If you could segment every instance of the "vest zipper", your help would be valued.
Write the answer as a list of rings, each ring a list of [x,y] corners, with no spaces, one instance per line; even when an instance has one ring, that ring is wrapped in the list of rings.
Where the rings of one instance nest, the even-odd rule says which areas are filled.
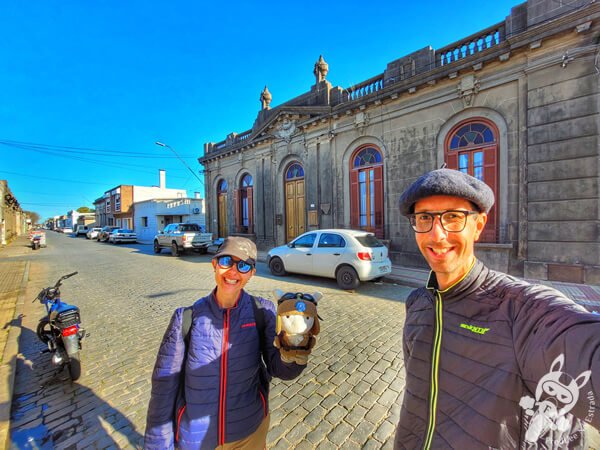
[[[431,446],[436,424],[436,417],[438,389],[439,362],[441,346],[443,325],[442,320],[442,297],[440,292],[436,288],[435,292],[435,331],[432,349],[431,381],[430,386],[429,411],[428,426],[423,447],[424,450],[429,450]]]
[[[226,400],[227,378],[227,363],[228,343],[230,319],[230,311],[228,308],[224,314],[223,338],[222,343],[221,363],[220,370],[220,397],[219,420],[219,425],[218,438],[220,447],[225,444],[225,422]]]

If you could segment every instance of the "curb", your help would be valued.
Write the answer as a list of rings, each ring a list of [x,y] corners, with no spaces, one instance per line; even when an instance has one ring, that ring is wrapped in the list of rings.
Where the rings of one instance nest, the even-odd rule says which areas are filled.
[[[29,277],[30,261],[27,260],[16,301],[14,317],[13,316],[14,324],[10,326],[7,340],[3,355],[3,361],[9,361],[0,367],[0,380],[7,380],[6,388],[0,388],[0,405],[7,405],[0,410],[0,448],[9,449],[10,445],[10,418],[16,370],[17,356],[19,352],[19,338],[21,333],[22,319],[22,315],[24,306],[25,292]]]

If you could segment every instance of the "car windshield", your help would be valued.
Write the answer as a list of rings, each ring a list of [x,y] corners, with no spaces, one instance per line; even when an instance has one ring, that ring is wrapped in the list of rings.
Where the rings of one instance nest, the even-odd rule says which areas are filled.
[[[181,231],[200,231],[198,225],[194,224],[185,224],[180,226]]]
[[[359,243],[365,247],[373,248],[376,247],[383,247],[384,245],[383,243],[372,234],[365,234],[367,235],[355,236],[355,237],[359,242]]]

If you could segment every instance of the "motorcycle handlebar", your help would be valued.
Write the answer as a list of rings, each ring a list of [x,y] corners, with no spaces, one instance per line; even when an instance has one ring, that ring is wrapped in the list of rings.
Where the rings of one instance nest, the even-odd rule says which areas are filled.
[[[78,272],[78,271],[72,273],[61,277],[56,283],[54,287],[59,287],[61,284],[61,282],[79,273]]]
[[[53,287],[51,287],[45,288],[40,291],[38,295],[33,301],[34,303],[37,299],[38,300],[42,301],[47,294],[47,292],[51,289],[58,289],[61,285],[62,281],[63,281],[79,273],[78,272],[78,271],[72,273],[63,276],[59,279]]]

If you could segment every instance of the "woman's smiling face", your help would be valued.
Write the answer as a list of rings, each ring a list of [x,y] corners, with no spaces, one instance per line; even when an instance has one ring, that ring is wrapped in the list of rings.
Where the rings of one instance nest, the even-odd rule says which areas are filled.
[[[228,268],[222,268],[218,263],[217,259],[213,259],[212,262],[215,274],[215,280],[217,288],[217,298],[220,302],[225,301],[229,303],[231,299],[235,302],[243,288],[254,274],[257,269],[253,268],[247,273],[240,273],[237,268],[237,263],[239,259],[233,258],[234,264]],[[221,305],[224,306],[233,306],[231,305]]]

